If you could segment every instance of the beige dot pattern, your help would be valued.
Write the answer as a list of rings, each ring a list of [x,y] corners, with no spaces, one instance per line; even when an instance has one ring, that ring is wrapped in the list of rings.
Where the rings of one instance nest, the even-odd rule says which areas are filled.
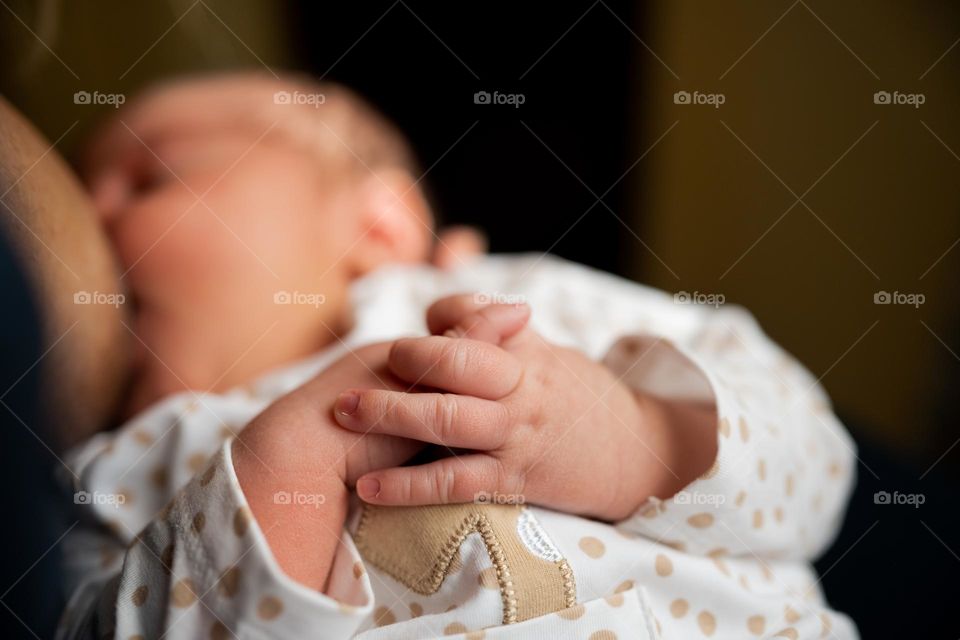
[[[192,474],[199,472],[205,465],[207,457],[204,453],[194,453],[187,459],[187,467]]]
[[[201,486],[205,487],[211,482],[216,472],[216,466],[210,465],[201,477],[200,482]]]
[[[707,513],[701,513],[690,516],[687,520],[687,523],[691,526],[695,528],[701,529],[709,527],[714,523],[714,515]]]
[[[606,548],[603,542],[597,538],[592,536],[587,536],[580,539],[579,543],[579,547],[588,557],[596,559],[602,557],[606,551]]]
[[[713,613],[706,611],[701,611],[697,616],[697,623],[700,630],[705,636],[711,636],[715,633],[717,625],[716,618]]]
[[[259,600],[257,608],[257,613],[260,618],[266,620],[273,620],[279,617],[282,613],[284,609],[283,602],[278,598],[274,596],[265,596]]]
[[[374,614],[374,622],[377,627],[387,626],[396,622],[396,616],[388,607],[382,606],[375,609]]]
[[[196,514],[193,519],[191,525],[194,532],[198,535],[202,533],[204,528],[206,524],[206,518],[205,514],[201,511]]]
[[[448,624],[443,631],[445,635],[455,635],[464,633],[467,631],[467,627],[461,623],[457,622]]]
[[[185,608],[190,606],[196,601],[197,597],[193,581],[189,578],[185,578],[175,583],[171,593],[171,602],[174,607],[181,608]]]
[[[240,569],[237,567],[232,567],[223,572],[218,583],[218,591],[224,596],[229,598],[234,596],[237,592],[240,582]]]
[[[746,624],[748,631],[755,636],[759,636],[763,634],[766,626],[766,621],[763,615],[754,615],[747,618]]]
[[[133,593],[131,599],[133,603],[136,607],[140,607],[144,605],[148,599],[149,593],[149,588],[145,585],[140,585]]]
[[[624,604],[624,597],[622,593],[616,593],[606,597],[605,600],[611,607],[618,608]]]
[[[585,614],[586,610],[585,605],[579,604],[572,607],[558,611],[556,615],[566,620],[575,620],[580,618]]]
[[[252,517],[248,507],[244,506],[237,509],[233,521],[233,527],[235,534],[239,537],[243,537],[248,529],[250,521]]]
[[[670,576],[673,572],[673,564],[667,556],[662,554],[657,554],[655,561],[655,570],[658,576],[663,577]]]
[[[801,617],[799,613],[789,605],[785,605],[784,617],[785,621],[792,624],[798,621]]]
[[[685,616],[689,609],[689,605],[688,601],[682,598],[679,598],[672,601],[669,608],[672,616],[679,619]]]
[[[615,590],[615,593],[622,593],[634,588],[635,584],[633,580],[626,580],[618,585]]]

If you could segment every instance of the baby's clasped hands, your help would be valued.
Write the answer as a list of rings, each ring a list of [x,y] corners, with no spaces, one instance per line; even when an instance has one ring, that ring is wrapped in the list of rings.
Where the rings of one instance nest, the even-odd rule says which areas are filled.
[[[531,311],[526,305],[478,304],[472,295],[460,295],[439,299],[426,313],[430,337],[399,339],[393,344],[387,363],[392,373],[409,384],[437,390],[433,392],[409,392],[375,389],[348,389],[338,397],[334,413],[340,426],[355,432],[394,435],[443,446],[455,454],[423,465],[382,469],[364,474],[356,484],[361,499],[374,504],[398,506],[470,502],[478,495],[496,494],[510,501],[529,502],[567,512],[611,520],[625,518],[650,496],[670,497],[710,465],[693,465],[683,451],[689,444],[689,431],[681,428],[690,416],[658,399],[633,392],[608,369],[578,351],[550,344],[527,326]],[[463,456],[453,451],[471,450]]]

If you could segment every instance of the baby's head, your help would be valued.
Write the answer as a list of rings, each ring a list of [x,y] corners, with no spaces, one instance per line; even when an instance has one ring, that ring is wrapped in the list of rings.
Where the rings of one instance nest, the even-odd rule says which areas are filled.
[[[81,167],[125,273],[123,280],[135,303],[135,332],[142,347],[129,411],[137,410],[163,395],[180,389],[219,390],[245,381],[271,367],[304,356],[335,339],[351,323],[346,291],[351,281],[387,263],[419,262],[427,257],[432,240],[431,213],[419,187],[413,154],[400,132],[354,94],[341,87],[300,78],[246,73],[193,78],[162,85],[134,100],[101,129],[89,145]]]

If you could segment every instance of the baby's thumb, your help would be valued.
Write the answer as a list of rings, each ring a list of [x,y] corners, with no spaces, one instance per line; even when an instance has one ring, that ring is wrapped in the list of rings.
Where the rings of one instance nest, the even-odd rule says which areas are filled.
[[[524,303],[518,304],[492,304],[479,309],[466,316],[455,325],[443,333],[444,336],[455,338],[467,338],[486,342],[498,345],[519,333],[528,323],[530,316],[530,307]]]

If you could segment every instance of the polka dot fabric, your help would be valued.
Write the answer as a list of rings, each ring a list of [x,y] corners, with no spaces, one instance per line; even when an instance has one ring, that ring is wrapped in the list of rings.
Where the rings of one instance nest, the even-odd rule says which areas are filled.
[[[673,296],[556,259],[539,256],[491,257],[460,271],[439,272],[424,266],[400,267],[375,273],[353,287],[356,325],[343,344],[226,394],[179,394],[162,401],[113,432],[98,435],[68,456],[79,477],[81,523],[63,541],[72,595],[60,626],[60,638],[89,637],[92,633],[119,638],[433,638],[632,639],[857,638],[857,631],[847,617],[827,608],[809,562],[834,536],[853,477],[853,446],[813,377],[767,339],[745,311],[678,304]],[[532,327],[554,343],[575,347],[607,365],[632,388],[676,402],[708,402],[716,411],[717,461],[703,476],[667,501],[650,500],[624,522],[604,523],[529,507],[572,569],[577,605],[512,625],[501,626],[501,600],[494,567],[481,540],[466,539],[437,593],[417,594],[362,560],[345,529],[325,595],[293,582],[279,569],[239,487],[230,461],[230,438],[275,398],[298,386],[356,345],[424,332],[424,309],[440,296],[467,291],[524,299],[533,308]]]

